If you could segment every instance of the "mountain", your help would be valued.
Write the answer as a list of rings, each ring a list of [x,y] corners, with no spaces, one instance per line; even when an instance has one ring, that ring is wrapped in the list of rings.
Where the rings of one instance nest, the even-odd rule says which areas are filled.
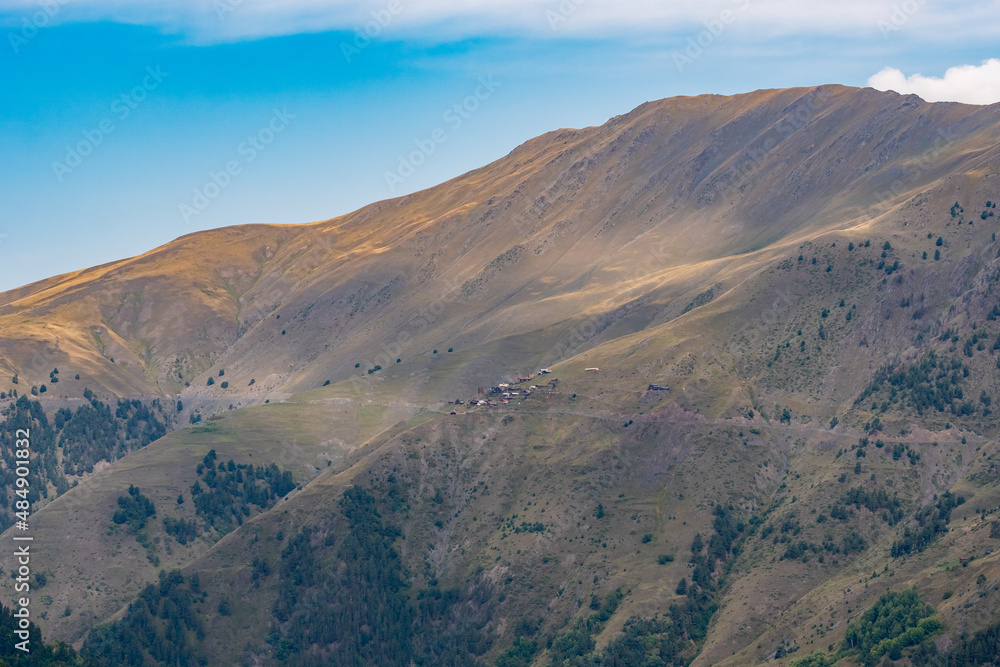
[[[527,143],[495,163],[427,191],[370,206],[341,218],[311,225],[234,227],[189,235],[140,257],[58,277],[0,295],[4,370],[32,384],[43,384],[51,366],[81,375],[81,385],[59,386],[60,395],[79,396],[83,385],[110,395],[191,395],[191,400],[222,401],[220,391],[202,391],[209,372],[229,365],[242,386],[256,378],[256,392],[239,392],[241,401],[260,400],[270,392],[290,394],[353,375],[354,363],[407,357],[409,362],[441,345],[466,349],[556,326],[582,313],[612,313],[623,306],[649,313],[625,328],[635,331],[671,314],[639,306],[637,300],[664,301],[701,288],[724,270],[738,280],[767,248],[810,238],[822,231],[849,228],[947,176],[982,169],[995,155],[995,109],[951,104],[928,105],[911,96],[830,86],[765,92],[733,97],[703,96],[647,104],[598,128],[554,132]],[[411,322],[422,307],[444,311],[425,327]]]
[[[1000,200],[1000,107],[926,102],[914,97],[837,85],[652,101],[597,128],[556,131],[529,141],[490,165],[424,191],[311,225],[248,225],[192,234],[138,257],[57,277],[0,294],[0,367],[8,420],[28,420],[53,440],[33,525],[39,542],[66,544],[36,557],[46,575],[44,632],[110,664],[196,660],[258,664],[697,664],[874,664],[886,656],[923,665],[971,650],[973,633],[990,630],[997,608],[995,538],[1000,535],[995,414],[1000,342],[996,200]],[[877,623],[879,606],[911,610],[896,632]],[[159,420],[173,431],[148,445],[141,421]],[[119,447],[80,454],[87,438],[119,437]],[[40,401],[53,424],[44,423],[14,391]]]

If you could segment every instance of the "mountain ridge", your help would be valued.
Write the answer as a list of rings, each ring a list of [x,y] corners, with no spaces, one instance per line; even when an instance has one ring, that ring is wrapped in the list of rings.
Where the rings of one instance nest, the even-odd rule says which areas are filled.
[[[955,104],[919,105],[914,97],[834,86],[821,86],[813,88],[783,89],[750,93],[733,97],[711,96],[676,98],[644,104],[632,112],[614,118],[601,127],[576,130],[558,130],[522,144],[502,159],[439,186],[406,196],[373,204],[339,218],[298,226],[244,226],[188,235],[140,256],[68,275],[57,286],[45,281],[0,296],[7,302],[0,313],[50,293],[74,289],[74,296],[84,288],[78,284],[92,271],[103,271],[118,284],[128,280],[122,272],[141,273],[140,266],[177,253],[199,255],[197,245],[228,247],[240,260],[237,265],[210,271],[180,264],[184,270],[200,273],[201,296],[190,291],[182,297],[193,301],[184,310],[202,310],[199,319],[210,323],[212,335],[196,358],[172,364],[167,361],[173,352],[165,349],[158,359],[144,359],[142,349],[159,345],[156,340],[146,341],[143,331],[134,330],[113,321],[106,328],[123,355],[131,358],[136,366],[151,366],[129,382],[131,392],[139,381],[147,393],[165,395],[180,390],[179,383],[168,381],[170,364],[196,374],[215,362],[255,324],[254,319],[273,306],[277,295],[285,297],[298,286],[288,285],[287,276],[265,276],[268,262],[284,262],[286,267],[296,263],[295,253],[286,253],[273,260],[258,258],[299,237],[311,248],[304,253],[315,258],[308,268],[299,263],[298,271],[313,274],[320,265],[333,266],[330,262],[355,260],[356,274],[365,276],[365,261],[378,253],[393,252],[392,244],[404,243],[421,255],[421,235],[434,233],[438,243],[448,243],[444,227],[473,222],[488,225],[492,219],[514,206],[521,209],[515,216],[516,232],[532,240],[536,254],[559,242],[567,233],[575,235],[582,204],[573,204],[578,189],[567,176],[574,173],[576,180],[590,176],[596,162],[616,154],[631,139],[624,156],[609,168],[625,168],[652,138],[664,133],[670,114],[692,114],[707,108],[723,115],[708,135],[713,147],[684,149],[685,133],[698,142],[697,121],[685,116],[680,127],[659,141],[683,144],[672,150],[674,157],[665,162],[667,173],[649,181],[636,193],[634,188],[625,198],[634,202],[643,191],[654,187],[657,180],[670,179],[678,160],[690,166],[673,191],[679,203],[694,199],[694,206],[687,206],[678,212],[685,220],[683,229],[674,229],[674,244],[689,241],[694,248],[704,244],[703,233],[694,233],[694,229],[712,229],[721,237],[736,231],[737,238],[748,236],[749,243],[763,246],[769,244],[753,231],[753,221],[766,219],[765,209],[794,207],[796,198],[771,196],[780,190],[769,188],[761,202],[718,212],[720,197],[732,197],[749,188],[758,187],[751,181],[759,171],[766,171],[780,155],[783,141],[800,133],[822,113],[842,112],[839,107],[823,108],[817,100],[824,95],[835,101],[846,94],[867,104],[876,99],[885,108],[889,102],[903,108],[918,106],[924,110],[917,121],[929,112],[942,114],[971,108]],[[454,278],[441,271],[433,259],[422,267],[423,274],[389,276],[380,270],[363,280],[369,285],[408,281],[426,274],[468,286],[483,266],[526,244],[522,243],[498,245],[483,234],[467,228],[461,252],[466,255],[472,247],[479,246],[469,258],[454,257],[450,265]],[[614,229],[620,210],[605,208],[599,220],[594,221],[591,231],[610,240],[618,236]],[[727,158],[713,156],[737,134],[746,142],[741,124],[751,124],[752,138]],[[101,314],[94,313],[78,328],[105,326],[112,306],[118,310],[129,305],[121,303],[97,307]],[[657,204],[663,193],[648,200],[643,207],[662,206],[658,215],[648,221],[660,227],[675,206]],[[747,249],[728,244],[699,259],[724,257]],[[542,213],[557,220],[539,239],[538,218]],[[596,188],[588,188],[591,203],[600,189],[608,191],[609,179],[622,178],[609,173]],[[587,258],[601,255],[582,239],[575,244]],[[89,347],[90,365],[97,360],[93,355],[93,345],[77,332],[78,346]],[[547,161],[545,166],[566,165],[557,173],[540,172],[537,163]],[[765,226],[769,234],[788,235],[792,228],[777,231],[773,221]],[[640,231],[624,238],[625,246],[648,235]],[[663,167],[657,167],[649,151],[641,167],[651,166],[663,173]],[[8,358],[5,364],[13,373],[24,363]],[[582,261],[570,245],[565,261]],[[206,267],[219,260],[201,255],[197,261]],[[976,109],[972,116],[995,115],[995,110]],[[378,237],[365,232],[365,227],[375,222]],[[230,247],[237,235],[258,240],[241,239],[241,247]],[[499,186],[508,194],[498,201],[498,192],[485,196]],[[584,150],[584,158],[572,160],[572,150]],[[807,157],[798,169],[815,170]],[[264,280],[273,280],[267,287],[271,297],[261,293]],[[741,179],[744,171],[750,179],[736,186],[728,184]],[[533,194],[525,198],[529,181],[534,183]],[[107,374],[106,366],[96,375],[95,382]],[[823,219],[819,209],[806,216]],[[462,212],[482,210],[478,217]],[[577,148],[562,149],[572,140]],[[113,393],[116,380],[105,387]],[[407,212],[403,219],[393,210]],[[301,287],[305,287],[310,279],[302,279]],[[147,372],[155,368],[155,380]],[[712,211],[709,220],[704,217],[706,211]],[[491,276],[479,276],[488,283]],[[776,203],[791,199],[789,205]],[[886,140],[898,143],[901,137]],[[817,187],[814,176],[810,187]],[[759,117],[772,120],[761,123]],[[140,293],[147,287],[139,286]]]
[[[165,562],[199,576],[213,607],[231,595],[268,601],[235,618],[203,607],[199,616],[218,640],[197,644],[216,661],[238,649],[246,662],[321,659],[335,644],[305,646],[287,619],[312,607],[287,607],[289,580],[277,575],[290,544],[342,544],[350,517],[339,510],[346,489],[361,488],[402,536],[390,546],[409,570],[415,617],[442,636],[480,647],[467,654],[488,662],[535,637],[528,664],[547,665],[578,639],[582,651],[618,651],[637,619],[665,618],[675,608],[709,616],[663,654],[686,665],[782,663],[843,640],[845,625],[897,584],[916,587],[944,621],[941,649],[982,628],[1000,604],[990,584],[1000,565],[980,544],[1000,503],[995,464],[999,427],[991,408],[998,372],[1000,247],[993,210],[1000,197],[1000,107],[926,103],[914,97],[836,85],[652,101],[599,127],[555,131],[524,143],[502,159],[429,189],[303,226],[244,226],[188,235],[143,256],[54,279],[0,295],[0,369],[21,376],[17,391],[60,375],[40,398],[48,407],[80,406],[85,386],[104,399],[122,396],[179,400],[175,432],[97,471],[39,512],[40,526],[78,541],[93,553],[131,548],[128,570],[113,581],[61,554],[48,567],[61,599],[81,615],[46,619],[45,631],[80,646],[96,622],[128,616],[124,602],[157,576],[140,551],[112,527],[106,545],[100,537],[119,493],[136,481],[167,515],[204,522],[190,507],[166,503],[202,479],[193,466],[211,450],[242,465],[272,460],[295,472],[297,491],[223,538],[207,527],[191,550],[154,525]],[[963,510],[920,551],[898,553],[945,492],[963,496]],[[416,604],[437,589],[481,624],[473,630]],[[278,628],[270,643],[242,640],[236,627]],[[102,594],[71,580],[76,567]],[[333,555],[315,555],[317,568],[334,567]],[[295,599],[317,601],[312,587]]]

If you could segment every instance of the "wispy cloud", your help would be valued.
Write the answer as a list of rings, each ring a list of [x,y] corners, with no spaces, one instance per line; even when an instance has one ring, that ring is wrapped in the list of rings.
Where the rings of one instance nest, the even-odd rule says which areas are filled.
[[[444,33],[490,34],[515,32],[554,36],[582,36],[628,30],[665,31],[687,31],[727,9],[738,10],[758,33],[832,33],[880,35],[878,25],[886,20],[886,6],[866,0],[843,0],[837,3],[803,3],[799,0],[711,0],[699,3],[652,0],[467,0],[463,3],[441,0],[0,0],[0,22],[13,28],[48,4],[62,7],[52,22],[105,20],[154,26],[204,41],[251,39],[264,36],[333,30],[364,30],[364,25],[392,5],[397,5],[400,28],[423,28],[434,26]],[[1000,11],[983,14],[984,5],[1000,6],[1000,0],[963,0],[949,3],[945,9],[928,4],[910,30],[933,25],[939,19],[956,26],[965,16],[981,38],[1000,35]]]
[[[917,73],[908,77],[898,69],[887,67],[871,77],[868,82],[870,86],[879,90],[890,90],[903,94],[915,94],[929,102],[949,101],[983,105],[1000,102],[1000,59],[988,59],[978,66],[964,65],[949,68],[942,77],[930,77]]]

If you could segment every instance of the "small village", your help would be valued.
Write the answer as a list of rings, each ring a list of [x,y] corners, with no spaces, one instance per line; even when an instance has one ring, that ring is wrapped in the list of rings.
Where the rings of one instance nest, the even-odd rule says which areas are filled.
[[[531,395],[534,391],[546,389],[553,392],[558,384],[559,380],[555,378],[550,379],[544,386],[537,384],[531,384],[526,387],[521,386],[531,381],[538,376],[551,374],[551,369],[543,368],[538,373],[525,376],[519,376],[515,382],[501,382],[488,389],[482,387],[478,388],[477,396],[466,401],[461,400],[449,401],[450,404],[475,406],[496,407],[502,404],[508,404],[513,400],[524,399]]]
[[[523,386],[532,381],[537,377],[552,374],[551,369],[543,368],[538,373],[517,377],[516,382],[501,382],[487,389],[479,387],[476,396],[466,402],[460,399],[447,402],[451,405],[483,406],[488,408],[497,407],[504,404],[509,404],[513,401],[524,400],[537,391],[544,391],[550,394],[555,393],[558,388],[559,379],[553,377],[542,384],[538,381],[534,384]],[[668,387],[658,384],[648,384],[646,391],[669,391]],[[585,368],[589,372],[599,372],[600,368]]]

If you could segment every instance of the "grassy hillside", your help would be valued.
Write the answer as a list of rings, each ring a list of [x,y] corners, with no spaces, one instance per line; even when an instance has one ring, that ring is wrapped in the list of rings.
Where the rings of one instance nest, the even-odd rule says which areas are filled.
[[[554,132],[527,142],[496,162],[429,190],[373,205],[337,219],[302,226],[246,226],[189,235],[142,256],[26,286],[0,296],[0,330],[5,341],[0,368],[29,386],[44,384],[52,366],[79,380],[52,386],[49,395],[75,397],[87,386],[101,394],[179,396],[187,407],[216,411],[274,400],[400,362],[407,373],[423,373],[436,349],[475,350],[523,335],[547,365],[565,357],[563,324],[580,315],[599,320],[610,336],[640,331],[740,282],[758,268],[762,252],[810,241],[825,231],[852,229],[932,188],[962,189],[948,180],[968,178],[973,189],[996,159],[996,108],[922,103],[917,98],[835,86],[765,91],[731,97],[675,98],[647,104],[600,127]],[[454,374],[456,388],[475,388],[467,374]],[[419,384],[409,387],[409,397],[423,392]]]
[[[114,613],[157,577],[157,571],[182,566],[208,552],[225,533],[206,527],[206,518],[198,514],[190,488],[199,480],[197,468],[209,451],[215,451],[219,461],[262,466],[276,465],[283,471],[290,471],[297,485],[308,481],[321,471],[346,466],[356,449],[370,439],[402,427],[409,419],[421,419],[415,410],[389,406],[359,406],[343,400],[304,397],[297,401],[245,410],[237,418],[225,417],[177,431],[88,477],[65,494],[51,501],[33,516],[32,530],[38,542],[59,546],[41,551],[33,561],[34,571],[46,573],[38,611],[46,631],[73,643],[95,623]],[[112,522],[120,498],[134,485],[153,502],[157,512],[144,531],[148,548],[127,528]],[[198,535],[183,544],[165,531],[165,519],[195,521],[199,528]],[[14,581],[5,579],[2,585],[12,597]],[[254,505],[249,521],[261,508]]]
[[[498,162],[427,191],[312,226],[235,228],[186,238],[133,260],[47,281],[4,295],[0,360],[21,395],[59,368],[60,381],[36,397],[51,411],[79,404],[77,383],[100,387],[100,393],[181,400],[178,430],[117,460],[97,465],[35,515],[36,541],[61,546],[39,555],[46,615],[36,619],[48,640],[71,641],[87,660],[124,663],[284,664],[519,665],[971,664],[995,645],[1000,535],[996,401],[1000,375],[1000,277],[998,108],[936,104],[876,91],[825,87],[652,102],[601,127],[555,132],[526,143]],[[27,349],[49,349],[42,376],[32,376]]]

